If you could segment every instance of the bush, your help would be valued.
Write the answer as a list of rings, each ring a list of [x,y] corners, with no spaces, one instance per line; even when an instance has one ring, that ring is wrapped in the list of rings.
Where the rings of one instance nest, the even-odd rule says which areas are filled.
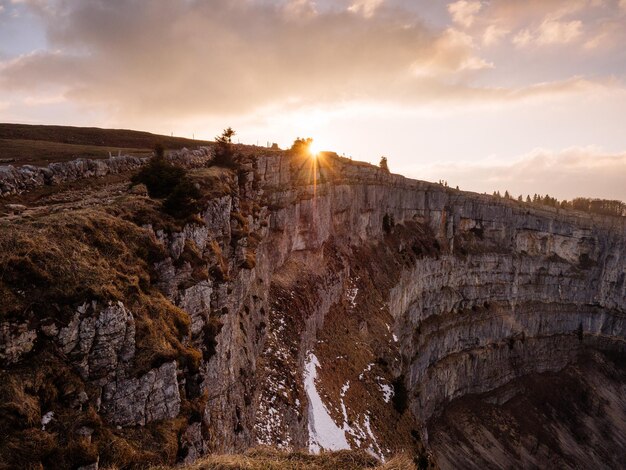
[[[172,192],[167,197],[163,203],[163,210],[170,215],[180,218],[184,218],[194,214],[200,210],[198,201],[201,197],[201,191],[187,178],[183,178],[174,188]]]
[[[149,196],[153,198],[163,198],[168,196],[180,182],[184,179],[186,172],[183,168],[174,166],[165,159],[162,147],[157,146],[155,149],[155,155],[146,166],[131,178],[132,184],[145,184],[147,188]]]
[[[290,150],[294,153],[299,156],[308,156],[312,153],[310,149],[313,142],[313,138],[301,138],[299,137],[294,140]]]
[[[388,161],[387,157],[383,156],[382,156],[380,160],[379,167],[385,171],[388,172],[390,172],[388,165]]]

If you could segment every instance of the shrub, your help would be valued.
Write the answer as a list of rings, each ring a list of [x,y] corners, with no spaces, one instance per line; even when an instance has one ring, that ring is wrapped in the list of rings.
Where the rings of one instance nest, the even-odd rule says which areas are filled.
[[[187,178],[183,178],[174,188],[163,203],[163,210],[170,215],[180,218],[186,218],[196,213],[200,210],[198,202],[201,197],[201,191]]]
[[[149,196],[153,198],[163,198],[168,196],[183,179],[186,173],[184,169],[173,165],[165,159],[162,147],[157,146],[155,149],[155,156],[150,160],[149,164],[133,176],[131,180],[133,184],[145,184],[147,188]]]
[[[300,156],[308,156],[311,154],[311,150],[310,150],[313,140],[312,138],[301,138],[299,137],[294,140],[290,150],[296,154]]]
[[[379,167],[383,170],[387,172],[390,172],[388,165],[388,161],[387,157],[383,156],[382,156],[380,160]]]

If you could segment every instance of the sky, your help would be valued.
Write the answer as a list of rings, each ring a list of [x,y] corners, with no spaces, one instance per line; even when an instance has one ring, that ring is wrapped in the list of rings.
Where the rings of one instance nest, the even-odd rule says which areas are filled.
[[[563,200],[578,196],[626,199],[626,0],[54,0],[0,0],[0,122],[10,122],[128,128],[209,140],[231,125],[240,142],[263,145],[274,142],[288,148],[296,137],[313,137],[318,148],[375,163],[385,154],[392,172],[480,192],[507,191],[513,194],[549,194]]]

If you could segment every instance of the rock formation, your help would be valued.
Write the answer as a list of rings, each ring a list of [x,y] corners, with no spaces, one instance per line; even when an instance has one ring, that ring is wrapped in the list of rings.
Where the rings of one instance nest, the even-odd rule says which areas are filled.
[[[200,356],[197,367],[173,352],[138,369],[143,331],[131,300],[85,298],[58,308],[74,312],[43,321],[35,311],[1,316],[0,331],[4,381],[45,351],[70,365],[85,386],[69,393],[71,405],[38,400],[41,415],[50,408],[91,406],[113,434],[152,424],[177,422],[176,452],[168,460],[190,461],[206,452],[236,452],[260,443],[285,448],[309,447],[308,404],[302,372],[311,352],[319,362],[317,383],[329,415],[345,433],[348,444],[384,458],[403,450],[418,453],[428,452],[431,465],[454,467],[453,446],[429,435],[449,407],[465,397],[500,392],[510,384],[541,373],[558,373],[576,365],[582,352],[597,351],[623,354],[626,342],[626,220],[546,208],[457,190],[406,178],[330,155],[316,164],[285,152],[248,150],[240,158],[240,170],[228,174],[229,189],[209,198],[197,218],[173,229],[146,222],[136,228],[163,251],[146,264],[152,272],[150,282],[164,298],[188,317],[188,328],[175,341]],[[48,170],[3,169],[2,194],[30,189],[25,179],[46,181]],[[556,443],[544,455],[570,466]],[[509,462],[517,447],[489,462]],[[396,222],[393,227],[383,223],[385,216]],[[7,292],[18,288],[5,281]],[[471,435],[463,448],[472,448]],[[522,392],[510,389],[509,398]],[[595,462],[612,462],[600,456]]]

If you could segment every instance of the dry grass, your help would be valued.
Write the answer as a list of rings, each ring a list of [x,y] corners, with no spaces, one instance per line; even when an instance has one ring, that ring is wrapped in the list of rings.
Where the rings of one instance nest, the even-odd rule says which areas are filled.
[[[209,142],[169,136],[157,135],[146,132],[117,129],[84,128],[78,127],[12,124],[0,124],[0,158],[16,158],[16,164],[46,165],[51,162],[70,160],[79,157],[92,157],[99,158],[108,157],[109,150],[116,155],[119,149],[124,153],[136,155],[151,153],[156,143],[160,143],[167,149],[191,148],[196,146],[209,144]]]
[[[138,342],[137,371],[145,371],[164,361],[176,358],[195,367],[200,355],[182,345],[180,338],[188,334],[189,317],[165,298],[154,284],[153,263],[165,256],[160,246],[150,232],[130,222],[95,208],[66,214],[55,214],[36,221],[4,222],[0,234],[0,311],[5,318],[24,318],[58,322],[62,325],[70,319],[76,306],[89,301],[123,301],[135,316]]]
[[[0,159],[14,159],[13,165],[22,165],[26,164],[43,166],[53,162],[69,161],[78,158],[108,158],[110,154],[115,156],[119,153],[137,156],[146,156],[151,154],[150,148],[126,148],[106,146],[85,145],[81,145],[35,140],[9,139],[0,139]]]
[[[135,321],[137,350],[131,373],[140,375],[166,361],[177,360],[180,369],[195,373],[202,358],[200,352],[182,341],[189,333],[189,316],[160,294],[153,269],[154,263],[166,257],[163,248],[149,230],[137,225],[136,220],[165,227],[175,225],[156,210],[154,204],[144,198],[120,200],[114,207],[92,208],[0,222],[0,318],[28,322],[33,328],[42,323],[64,327],[80,304],[93,300],[104,302],[121,300],[133,314]],[[177,419],[149,425],[139,430],[116,430],[103,425],[93,409],[77,409],[74,403],[79,392],[85,390],[93,399],[95,391],[81,379],[51,341],[40,336],[32,353],[9,371],[0,372],[0,468],[72,468],[92,462],[98,454],[103,465],[117,464],[122,468],[142,468],[150,464],[175,461],[180,430],[187,424],[188,416],[184,413]],[[200,265],[198,248],[190,244],[185,250],[183,262]],[[90,443],[76,437],[75,429],[85,423],[95,430]],[[41,416],[51,409],[55,414],[54,428],[41,431]],[[193,275],[206,276],[205,272],[194,270]],[[191,409],[194,405],[184,401],[183,406]]]
[[[327,452],[316,455],[303,452],[295,452],[287,453],[268,448],[257,448],[240,455],[216,455],[206,457],[191,465],[178,467],[182,470],[340,470],[360,470],[364,469],[387,470],[412,470],[416,468],[411,459],[405,456],[399,456],[382,465],[377,459],[362,451],[347,451]],[[173,467],[152,467],[152,470],[167,470]]]

